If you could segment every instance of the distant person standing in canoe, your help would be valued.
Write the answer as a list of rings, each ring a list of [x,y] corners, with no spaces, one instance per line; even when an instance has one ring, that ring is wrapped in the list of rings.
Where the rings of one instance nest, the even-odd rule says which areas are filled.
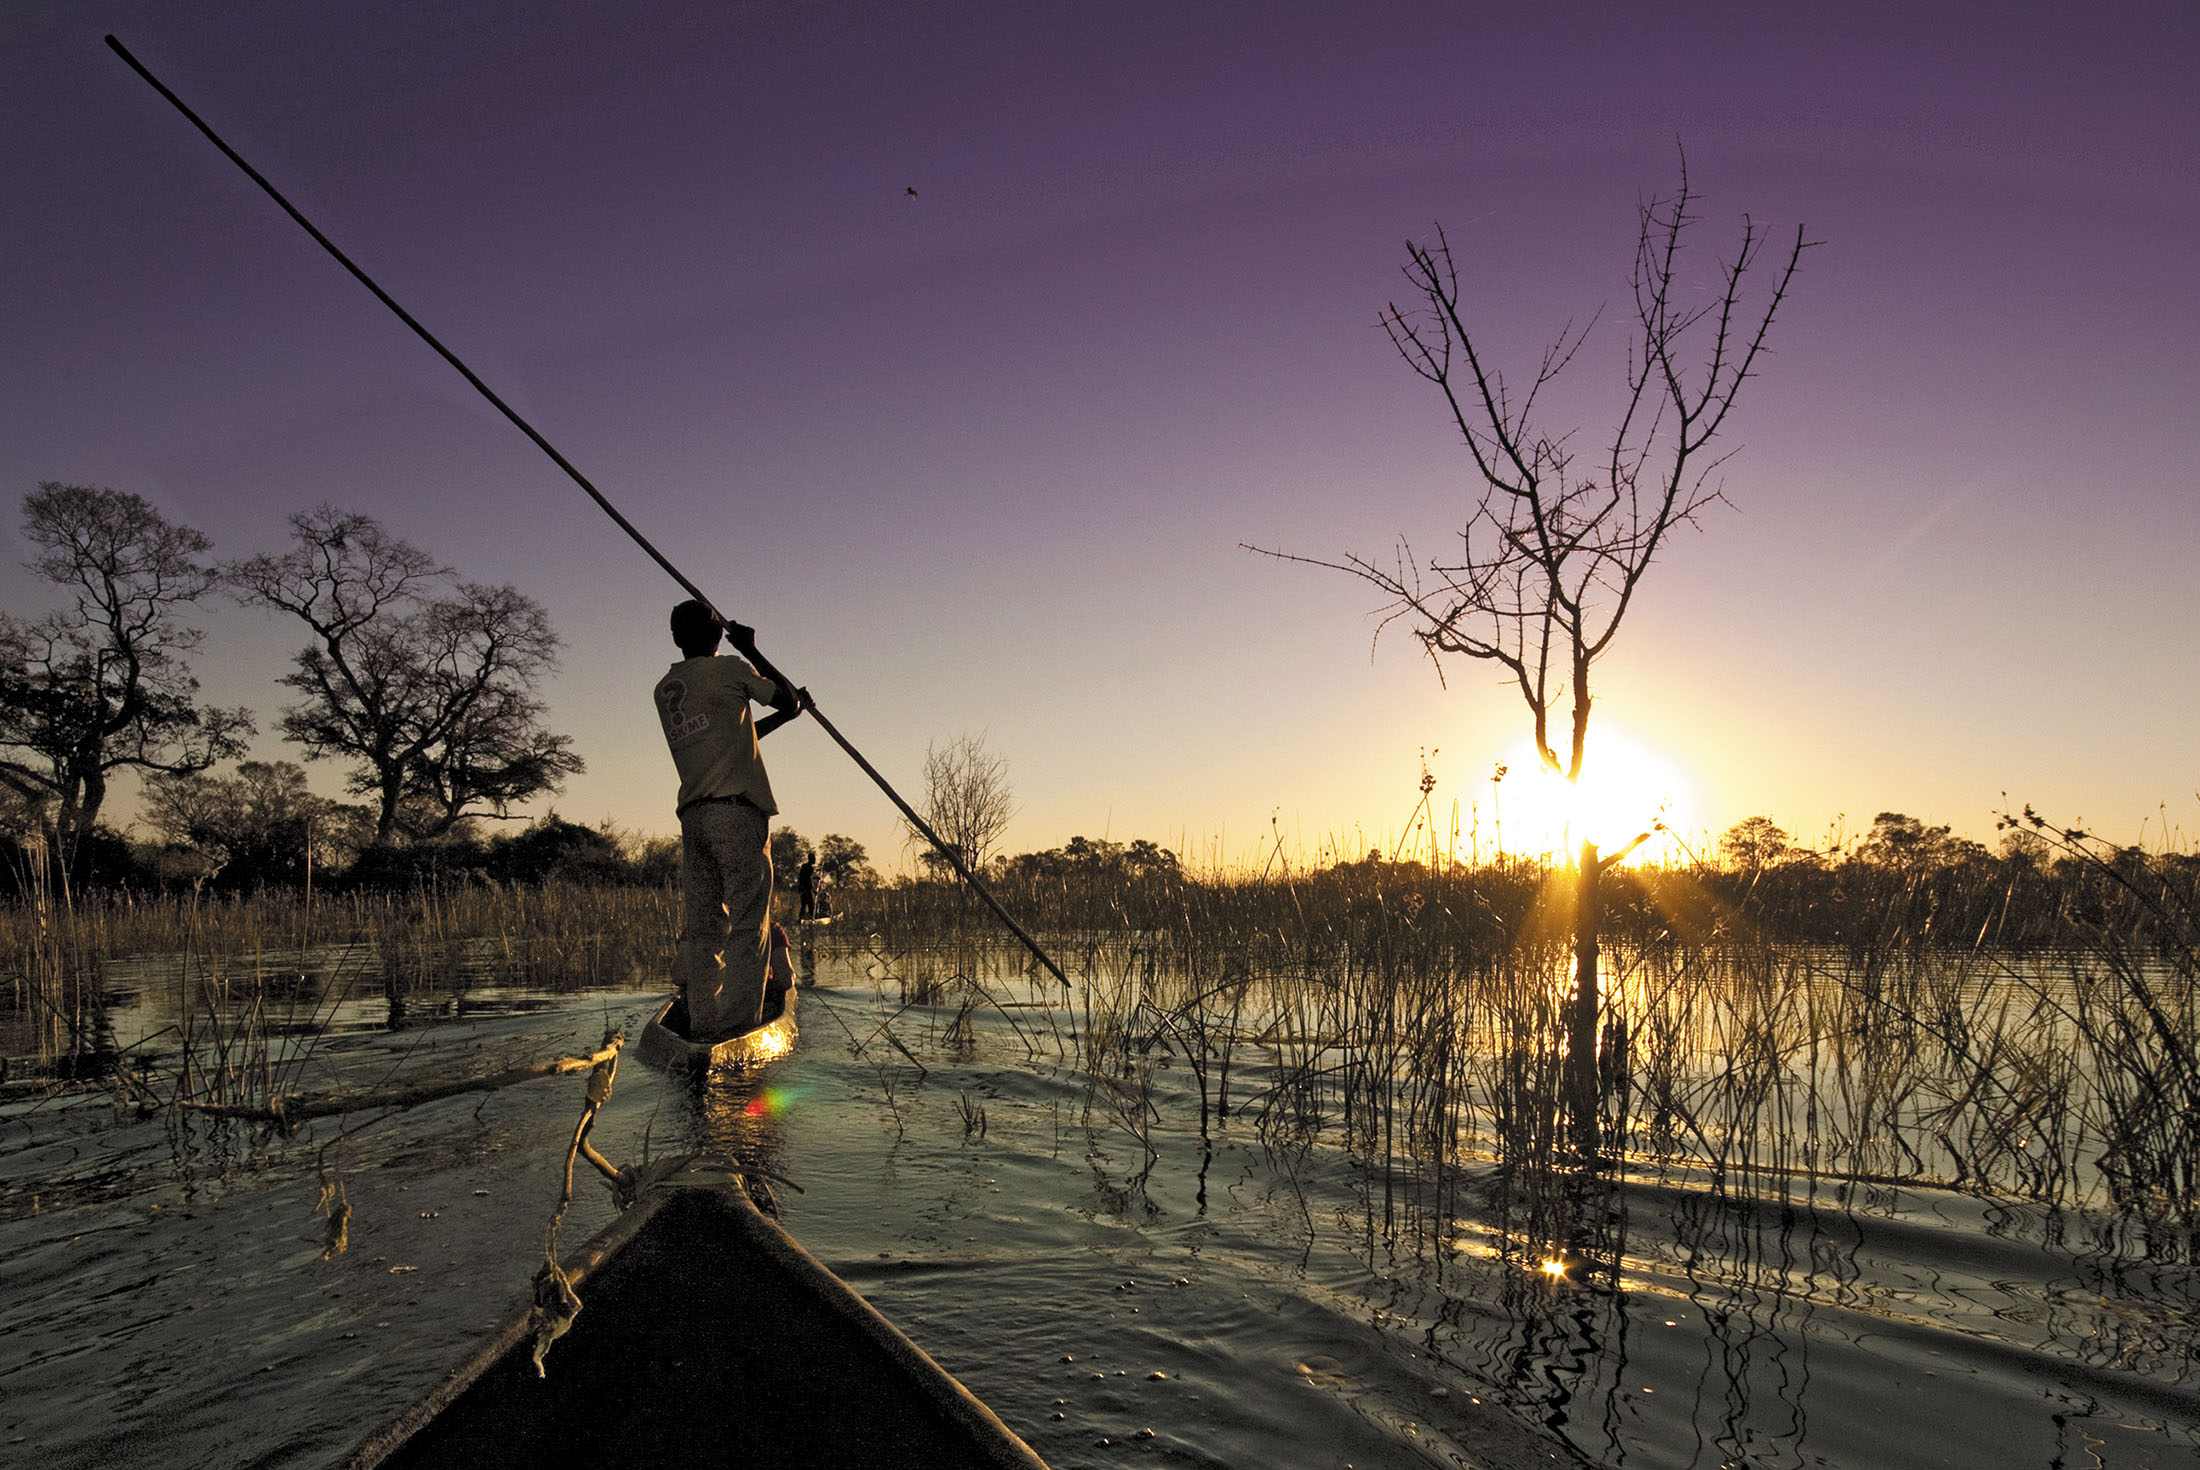
[[[769,907],[773,881],[767,827],[777,809],[758,747],[760,738],[801,713],[802,695],[757,672],[750,661],[760,662],[752,628],[720,621],[705,602],[690,599],[673,608],[669,627],[682,655],[655,687],[655,701],[680,780],[677,808],[681,820],[683,911],[672,975],[687,1001],[690,1040],[726,1036],[761,1020],[769,954]],[[752,722],[750,701],[771,705],[773,714]],[[718,656],[722,633],[744,657]]]
[[[804,921],[818,918],[818,870],[814,851],[805,854],[797,872],[799,899],[799,919]]]

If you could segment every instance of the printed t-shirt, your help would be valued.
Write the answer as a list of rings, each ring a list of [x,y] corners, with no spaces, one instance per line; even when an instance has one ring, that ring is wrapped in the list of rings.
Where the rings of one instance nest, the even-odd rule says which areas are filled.
[[[699,800],[744,797],[768,816],[778,812],[759,751],[749,701],[770,702],[777,693],[777,685],[735,656],[708,656],[675,662],[655,687],[655,702],[681,781],[676,807],[682,809]]]

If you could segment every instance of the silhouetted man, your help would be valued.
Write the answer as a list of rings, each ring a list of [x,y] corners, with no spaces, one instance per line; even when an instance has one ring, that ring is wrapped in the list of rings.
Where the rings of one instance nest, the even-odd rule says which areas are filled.
[[[683,913],[672,976],[687,1000],[690,1039],[709,1039],[730,1034],[761,1020],[768,960],[772,868],[768,845],[769,820],[777,810],[758,746],[760,738],[801,713],[801,695],[758,673],[748,660],[759,660],[753,630],[737,623],[721,624],[706,603],[690,599],[672,609],[671,633],[683,656],[655,686],[655,703],[681,780],[677,803],[682,832]],[[752,723],[750,701],[772,705],[774,714]],[[723,632],[746,658],[717,655]]]
[[[804,921],[818,917],[818,870],[815,852],[806,853],[798,868],[799,918]]]

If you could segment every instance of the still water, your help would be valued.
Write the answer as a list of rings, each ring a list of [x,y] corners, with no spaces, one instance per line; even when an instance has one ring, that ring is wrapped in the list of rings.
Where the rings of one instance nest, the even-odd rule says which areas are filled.
[[[1144,1098],[1112,1096],[1018,1038],[1045,1017],[1033,1010],[902,1010],[853,968],[828,963],[804,1001],[802,1047],[755,1079],[696,1095],[629,1061],[592,1137],[615,1162],[693,1151],[738,1155],[777,1176],[782,1223],[978,1393],[1053,1466],[1505,1466],[1583,1462],[1641,1466],[2200,1466],[2197,1296],[2186,1249],[2156,1252],[2110,1223],[1920,1190],[1796,1185],[1781,1197],[1739,1198],[1683,1177],[1623,1180],[1600,1197],[1599,1232],[1621,1286],[1525,1269],[1478,1216],[1471,1186],[1445,1246],[1384,1231],[1382,1189],[1328,1145],[1272,1150],[1238,1117],[1199,1137],[1193,1083],[1162,1065]],[[312,1125],[280,1143],[201,1120],[129,1119],[100,1098],[0,1101],[0,1466],[325,1466],[418,1396],[484,1332],[526,1299],[583,1099],[579,1076]],[[311,1043],[300,1091],[591,1052],[610,1025],[636,1034],[654,996],[622,991],[560,996],[481,985],[392,1029],[386,1002],[345,1006]],[[574,1246],[612,1215],[606,1192],[583,1176],[560,1243]],[[348,1251],[324,1260],[323,1187],[339,1185],[351,1208]],[[143,998],[115,1017],[123,1044],[166,1024]]]

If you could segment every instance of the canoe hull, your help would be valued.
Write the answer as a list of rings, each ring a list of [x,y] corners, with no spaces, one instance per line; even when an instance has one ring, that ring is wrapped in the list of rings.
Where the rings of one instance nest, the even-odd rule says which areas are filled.
[[[704,1074],[750,1068],[781,1057],[791,1051],[798,1037],[796,992],[791,988],[777,992],[768,1002],[773,1008],[759,1025],[715,1043],[695,1042],[684,1036],[685,1002],[677,994],[662,1004],[643,1029],[636,1053],[643,1062],[670,1071]]]
[[[432,1466],[480,1466],[751,1465],[783,1470],[860,1466],[891,1470],[1044,1470],[1044,1463],[968,1391],[759,1211],[736,1185],[657,1188],[565,1264],[584,1304],[569,1331],[547,1352],[547,1378],[536,1376],[525,1314],[519,1314],[416,1408],[369,1440],[349,1462],[350,1470]]]

